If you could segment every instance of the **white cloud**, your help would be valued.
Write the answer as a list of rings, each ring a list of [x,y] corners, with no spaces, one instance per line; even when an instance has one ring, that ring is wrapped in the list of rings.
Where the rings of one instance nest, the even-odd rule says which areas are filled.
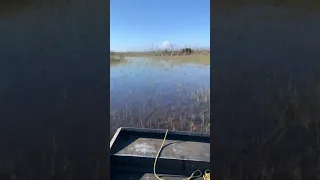
[[[167,41],[165,41],[158,47],[161,49],[170,49],[174,47],[174,45],[166,40]]]

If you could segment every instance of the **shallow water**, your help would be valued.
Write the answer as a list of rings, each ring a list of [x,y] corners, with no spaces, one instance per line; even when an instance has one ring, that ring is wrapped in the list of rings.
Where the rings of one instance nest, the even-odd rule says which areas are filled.
[[[194,116],[205,111],[209,113],[209,99],[202,98],[202,95],[210,98],[210,66],[193,62],[180,61],[176,60],[154,60],[151,58],[141,58],[136,57],[132,58],[127,58],[125,63],[111,64],[110,75],[110,89],[111,121],[111,128],[113,131],[120,126],[140,126],[156,128],[149,123],[158,123],[157,127],[164,127],[168,119],[180,119],[184,114],[184,118],[181,121],[185,122],[189,117],[186,111],[193,111]],[[186,130],[181,125],[179,130]],[[197,98],[200,94],[201,98]],[[209,122],[209,118],[205,120]]]

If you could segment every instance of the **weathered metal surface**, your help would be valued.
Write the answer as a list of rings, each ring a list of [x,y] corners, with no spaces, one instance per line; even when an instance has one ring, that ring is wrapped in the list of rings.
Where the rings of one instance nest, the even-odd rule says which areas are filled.
[[[120,175],[112,175],[112,179],[120,179],[116,176],[127,176],[122,178],[128,179],[131,175],[134,180],[138,176],[142,179],[154,179],[153,170],[153,163],[162,143],[165,134],[165,130],[138,129],[132,128],[122,128],[117,131],[114,137],[111,141],[110,146],[111,158],[110,156],[111,168],[111,174],[122,172]],[[198,169],[204,171],[210,167],[210,138],[208,134],[203,134],[184,132],[169,131],[162,150],[158,158],[157,165],[157,173],[167,174],[171,177],[165,179],[180,179],[189,176],[193,171]]]
[[[210,161],[210,144],[206,143],[188,141],[172,140],[165,140],[164,147],[159,157],[164,158],[182,159],[186,159],[200,161]],[[142,138],[135,139],[129,139],[133,142],[115,154],[118,155],[139,156],[144,157],[156,157],[157,153],[159,150],[163,140],[162,139]]]
[[[153,180],[157,180],[153,173],[144,173],[128,172],[114,171],[111,175],[111,179],[118,180]],[[189,176],[172,175],[168,174],[156,174],[161,178],[162,178],[166,180],[180,180],[185,179]],[[194,180],[203,180],[202,176],[197,178],[192,179]]]

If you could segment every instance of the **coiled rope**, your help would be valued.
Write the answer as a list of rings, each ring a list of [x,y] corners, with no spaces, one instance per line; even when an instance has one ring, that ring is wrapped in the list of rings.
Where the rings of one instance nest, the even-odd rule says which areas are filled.
[[[196,170],[187,178],[183,180],[190,180],[194,178],[197,178],[202,176],[204,180],[210,180],[210,170],[206,170],[203,175],[200,170]],[[164,137],[160,148],[156,156],[154,163],[153,170],[155,177],[159,180],[165,180],[161,178],[156,174],[156,166],[157,160],[162,149],[168,133],[168,129],[167,129]],[[198,173],[198,175],[194,175],[197,173]]]

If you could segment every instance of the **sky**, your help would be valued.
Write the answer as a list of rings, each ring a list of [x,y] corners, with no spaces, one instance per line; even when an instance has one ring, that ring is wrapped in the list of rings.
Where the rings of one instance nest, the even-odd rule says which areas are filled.
[[[139,51],[150,50],[155,47],[162,48],[178,48],[187,46],[189,47],[210,48],[210,0],[126,0],[110,0],[110,47],[111,51]]]

